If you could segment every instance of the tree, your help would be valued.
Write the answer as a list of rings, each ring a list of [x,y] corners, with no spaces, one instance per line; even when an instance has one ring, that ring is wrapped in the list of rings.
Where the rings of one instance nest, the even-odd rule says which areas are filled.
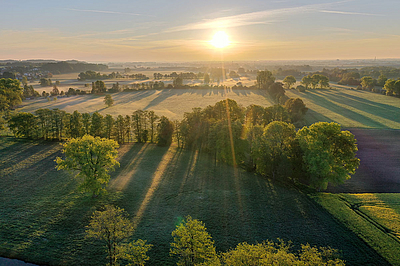
[[[104,82],[100,80],[95,81],[97,82],[92,83],[92,89],[91,93],[101,93],[106,91],[107,89]]]
[[[148,114],[150,130],[149,132],[150,136],[150,142],[153,143],[154,139],[154,138],[156,131],[157,122],[159,118],[160,117],[156,115],[154,111],[149,111]]]
[[[146,241],[139,239],[128,244],[124,243],[133,233],[134,229],[132,222],[128,218],[126,212],[121,208],[110,205],[106,205],[103,211],[95,211],[92,216],[89,224],[86,228],[87,237],[97,239],[103,242],[107,248],[108,257],[110,266],[117,265],[117,259],[123,259],[127,260],[135,265],[145,265],[145,263],[149,258],[146,253],[149,251],[152,245],[146,244]]]
[[[227,266],[256,266],[279,265],[308,265],[331,266],[338,265],[343,266],[345,265],[343,260],[339,259],[338,251],[329,247],[327,248],[323,247],[319,248],[310,246],[309,244],[301,246],[301,250],[295,253],[290,252],[291,245],[279,240],[280,242],[276,243],[269,241],[256,244],[239,243],[235,249],[232,249],[222,254],[222,262]]]
[[[388,79],[385,83],[384,88],[386,91],[386,95],[393,95],[395,89],[395,85],[396,81],[393,79]]]
[[[60,94],[58,87],[55,85],[54,84],[53,89],[50,94],[52,95],[50,96],[56,96]]]
[[[323,89],[327,87],[329,87],[329,78],[323,75],[321,75],[320,74],[319,79],[320,88]]]
[[[320,81],[321,75],[317,74],[313,74],[315,75],[311,76],[311,85],[313,89],[316,89],[316,87],[319,83]]]
[[[183,83],[183,80],[181,76],[176,77],[173,81],[173,84],[174,88],[178,88],[182,87]]]
[[[204,76],[204,84],[209,84],[210,82],[210,77],[208,73],[205,73]]]
[[[86,135],[81,138],[75,138],[71,139],[63,145],[64,148],[62,152],[64,153],[66,158],[64,160],[59,157],[56,160],[57,164],[56,169],[60,170],[64,169],[69,170],[77,170],[79,171],[75,178],[82,179],[80,187],[85,191],[92,192],[93,196],[97,196],[100,192],[105,190],[105,188],[108,184],[110,178],[109,171],[114,170],[114,166],[119,166],[119,163],[116,159],[118,153],[117,149],[119,144],[112,140]]]
[[[82,115],[76,110],[75,110],[70,117],[69,130],[69,134],[72,138],[76,138],[81,137],[83,132]]]
[[[20,85],[19,81],[15,79],[6,79],[2,78],[1,80],[0,78],[0,111],[3,111],[13,107],[21,103],[22,99],[21,100],[23,90]]]
[[[296,82],[296,78],[294,76],[290,75],[291,76],[286,76],[283,81],[283,82],[286,86],[286,89],[290,89],[292,85],[294,85]]]
[[[356,157],[357,145],[353,134],[348,131],[341,131],[341,126],[336,123],[319,122],[314,124],[309,127],[304,127],[296,133],[303,155],[304,168],[308,175],[308,182],[310,186],[319,189],[327,189],[328,183],[337,184],[342,183],[351,177],[350,174],[354,174],[359,165],[360,160]]]
[[[174,240],[171,244],[170,254],[180,256],[177,265],[181,266],[198,265],[209,265],[206,263],[215,262],[215,265],[219,265],[219,263],[214,244],[214,241],[212,241],[211,236],[206,230],[205,225],[201,221],[194,219],[190,216],[187,216],[176,228],[172,233]]]
[[[288,111],[292,118],[292,122],[296,122],[302,119],[308,110],[305,105],[303,101],[299,98],[290,98],[285,104],[284,106]]]
[[[159,146],[168,146],[171,144],[172,140],[173,133],[174,129],[174,125],[167,117],[163,116],[162,116],[159,123],[158,127],[157,144]]]
[[[119,258],[123,259],[129,262],[126,266],[135,265],[144,266],[147,260],[148,262],[149,258],[149,255],[148,257],[147,253],[151,248],[154,245],[148,244],[146,244],[146,240],[139,239],[137,240],[132,242],[128,244],[122,246],[121,251],[121,255],[120,253]]]
[[[252,148],[255,160],[256,168],[257,172],[261,174],[272,178],[281,177],[289,177],[290,175],[292,151],[291,151],[296,133],[294,125],[279,121],[274,121],[266,126],[262,135],[255,140]]]
[[[8,126],[15,136],[20,137],[33,138],[37,132],[37,122],[36,118],[32,113],[20,112],[12,116],[8,122]]]
[[[369,76],[366,76],[361,79],[361,84],[363,88],[369,88],[367,89],[372,90],[376,84],[376,80],[373,78]]]
[[[312,79],[310,75],[305,76],[303,77],[301,82],[305,87],[306,91],[311,84],[312,82]]]
[[[257,74],[257,85],[259,89],[265,89],[275,82],[275,78],[270,71],[266,70],[264,71],[259,71]]]
[[[92,115],[91,120],[90,135],[97,137],[102,137],[103,135],[103,133],[104,119],[102,115],[96,111]]]
[[[104,99],[104,103],[108,106],[106,107],[111,107],[113,105],[114,101],[112,98],[113,97],[109,94],[107,94]]]
[[[378,86],[383,87],[388,79],[384,74],[382,74],[378,77],[377,84]]]

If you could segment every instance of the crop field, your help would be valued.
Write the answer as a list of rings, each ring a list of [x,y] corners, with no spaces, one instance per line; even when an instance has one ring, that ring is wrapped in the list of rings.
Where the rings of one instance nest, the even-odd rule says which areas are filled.
[[[327,210],[339,221],[344,224],[353,232],[384,257],[393,265],[400,265],[400,195],[388,193],[382,194],[378,193],[372,194],[332,194],[320,193],[312,196],[312,198]]]
[[[187,215],[203,221],[212,236],[219,251],[224,251],[240,242],[246,241],[252,243],[280,238],[286,241],[292,240],[295,248],[304,243],[321,246],[329,246],[342,250],[342,255],[349,265],[388,265],[388,263],[354,233],[341,224],[306,195],[293,188],[274,182],[224,164],[215,165],[212,159],[205,154],[177,149],[175,146],[161,148],[151,144],[130,144],[122,145],[119,150],[119,159],[121,166],[112,175],[108,194],[94,199],[89,195],[76,191],[77,184],[72,173],[56,171],[54,158],[61,155],[61,146],[57,143],[27,141],[2,137],[0,144],[0,256],[15,257],[39,264],[62,265],[99,265],[105,262],[105,253],[103,248],[97,243],[85,238],[85,228],[93,211],[106,203],[113,203],[127,210],[136,227],[134,238],[143,238],[155,245],[150,253],[151,260],[148,265],[171,265],[175,263],[175,259],[169,256],[169,244],[172,240],[171,233],[179,221]]]

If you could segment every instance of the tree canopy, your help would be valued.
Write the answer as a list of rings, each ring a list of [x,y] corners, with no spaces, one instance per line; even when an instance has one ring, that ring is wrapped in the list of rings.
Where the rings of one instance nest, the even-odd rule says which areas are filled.
[[[354,174],[359,165],[360,160],[356,157],[357,145],[353,134],[348,131],[341,131],[341,126],[336,123],[319,122],[308,127],[304,127],[297,132],[297,137],[304,155],[303,156],[304,166],[309,178],[309,184],[313,187],[319,189],[327,189],[328,183],[339,184],[350,178],[350,174]]]
[[[19,81],[15,79],[6,79],[2,78],[1,80],[0,78],[0,111],[6,110],[15,106],[21,103],[22,101],[21,97],[22,97],[23,88],[21,86]]]
[[[195,265],[207,265],[213,261],[218,262],[218,259],[214,244],[210,234],[206,230],[204,223],[189,216],[187,216],[176,228],[172,233],[174,240],[171,244],[170,254],[179,256],[178,266]]]
[[[92,192],[94,196],[103,191],[108,184],[110,178],[109,171],[113,170],[115,166],[119,166],[119,163],[116,159],[118,153],[117,149],[119,144],[113,140],[90,136],[91,135],[86,135],[81,138],[71,139],[63,145],[63,152],[66,157],[63,161],[59,156],[56,160],[57,164],[56,169],[60,170],[64,169],[69,170],[77,170],[79,171],[76,177],[82,179],[80,187],[85,191]]]

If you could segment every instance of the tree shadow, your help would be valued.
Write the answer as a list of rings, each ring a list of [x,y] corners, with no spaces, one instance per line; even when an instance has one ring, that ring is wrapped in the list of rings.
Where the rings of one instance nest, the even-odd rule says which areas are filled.
[[[320,106],[340,115],[347,118],[362,124],[366,127],[379,128],[385,128],[387,127],[383,124],[378,122],[377,121],[358,113],[336,104],[322,96],[322,94],[318,92],[307,92],[305,98],[311,101]]]

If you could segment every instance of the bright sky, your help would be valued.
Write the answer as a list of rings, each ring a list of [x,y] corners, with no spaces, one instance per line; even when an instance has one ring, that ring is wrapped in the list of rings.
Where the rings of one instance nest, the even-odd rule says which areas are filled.
[[[220,51],[212,46],[209,42],[217,31],[225,31],[229,37],[230,45],[223,50],[225,60],[287,60],[320,59],[385,58],[400,58],[400,0],[345,0],[341,1],[321,0],[237,0],[203,1],[129,0],[73,0],[65,1],[43,0],[0,0],[1,11],[0,22],[0,59],[56,59],[60,60],[73,59],[91,61],[203,61],[219,59]]]

